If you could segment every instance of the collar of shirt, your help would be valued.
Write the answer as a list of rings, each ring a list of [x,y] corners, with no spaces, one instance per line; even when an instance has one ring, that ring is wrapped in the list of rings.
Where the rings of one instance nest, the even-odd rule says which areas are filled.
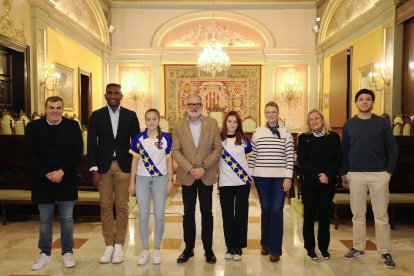
[[[109,106],[107,106],[109,111],[111,111],[109,112],[115,114],[120,112],[121,106],[118,106],[118,107],[114,113],[113,109]]]
[[[49,125],[59,125],[61,122],[62,120],[62,116],[59,121],[60,122],[58,122],[54,124],[48,121],[47,117],[46,116],[46,120]]]
[[[191,117],[187,117],[190,124],[191,126],[191,124],[194,125],[198,125],[201,121],[202,123],[202,116],[200,115],[199,119],[195,122],[194,122],[189,118]]]

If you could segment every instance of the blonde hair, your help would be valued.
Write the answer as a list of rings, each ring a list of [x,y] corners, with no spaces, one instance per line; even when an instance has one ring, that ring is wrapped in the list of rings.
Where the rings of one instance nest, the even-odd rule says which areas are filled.
[[[304,128],[304,132],[302,133],[308,134],[312,133],[312,130],[309,124],[309,118],[310,114],[314,113],[318,113],[321,117],[323,121],[323,123],[322,134],[327,135],[330,133],[331,129],[331,128],[328,121],[325,118],[323,114],[320,110],[316,109],[312,109],[308,114],[307,116],[307,120],[306,124]]]

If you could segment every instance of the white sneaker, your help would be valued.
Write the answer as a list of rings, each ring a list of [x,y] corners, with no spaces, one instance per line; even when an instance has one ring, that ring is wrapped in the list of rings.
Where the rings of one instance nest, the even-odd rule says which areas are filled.
[[[47,264],[51,262],[51,256],[47,256],[45,253],[41,253],[38,258],[36,262],[32,265],[31,269],[36,271],[41,269]]]
[[[124,260],[123,254],[124,256],[122,245],[120,244],[115,244],[114,246],[114,250],[112,258],[112,263],[116,264],[118,263],[122,263]]]
[[[143,265],[147,264],[147,263],[149,259],[149,250],[143,250],[141,253],[140,257],[138,259],[137,264],[139,265]]]
[[[114,246],[106,246],[105,250],[103,254],[100,258],[99,262],[103,264],[111,262],[113,253],[114,251]]]
[[[73,257],[73,254],[69,252],[65,253],[62,257],[62,262],[63,262],[65,267],[67,268],[71,268],[75,266],[76,264],[76,263]]]
[[[153,264],[157,265],[161,263],[161,261],[160,250],[158,249],[154,249],[153,254]]]

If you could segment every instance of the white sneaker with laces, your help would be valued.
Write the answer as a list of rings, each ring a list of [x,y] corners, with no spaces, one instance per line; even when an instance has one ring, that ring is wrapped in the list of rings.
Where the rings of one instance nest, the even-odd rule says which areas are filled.
[[[153,264],[157,265],[161,263],[161,261],[160,250],[158,249],[154,249],[153,254]]]
[[[65,267],[67,268],[71,268],[75,266],[76,264],[76,263],[73,257],[73,254],[69,252],[68,252],[63,255],[62,256],[62,262],[63,262]]]
[[[149,259],[149,250],[143,250],[141,253],[140,257],[138,259],[137,264],[139,265],[143,265],[147,264],[147,263]]]
[[[114,251],[114,246],[110,245],[112,246],[106,246],[105,250],[103,254],[100,258],[99,262],[103,264],[111,262],[113,253]]]
[[[124,255],[123,249],[121,244],[115,244],[114,247],[114,251],[112,257],[112,263],[116,264],[118,263],[122,263],[124,260],[123,254]]]
[[[45,265],[51,262],[51,256],[47,256],[45,253],[41,253],[38,258],[36,262],[32,265],[31,269],[35,271],[42,269]]]

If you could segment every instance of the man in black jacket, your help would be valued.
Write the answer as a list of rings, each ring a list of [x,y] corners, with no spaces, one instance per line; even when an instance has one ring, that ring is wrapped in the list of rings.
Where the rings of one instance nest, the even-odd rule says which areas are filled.
[[[128,223],[128,190],[130,175],[131,161],[132,157],[129,153],[130,146],[130,142],[140,130],[138,120],[136,113],[120,106],[123,95],[119,84],[111,83],[106,86],[105,98],[107,102],[107,106],[93,112],[89,121],[87,151],[88,149],[88,161],[92,177],[93,184],[99,188],[100,198],[102,230],[106,246],[105,250],[100,259],[100,263],[119,263],[123,262],[123,249]],[[113,206],[115,198],[116,216],[116,221],[114,224]]]
[[[31,122],[27,125],[24,140],[24,146],[29,166],[32,171],[32,181],[31,186],[33,203],[38,205],[40,216],[40,231],[38,248],[42,251],[37,261],[32,266],[32,270],[39,270],[51,261],[52,230],[55,202],[58,206],[61,230],[62,256],[62,261],[67,268],[74,267],[76,263],[73,257],[73,210],[74,202],[78,197],[77,186],[78,180],[76,170],[76,166],[81,157],[83,145],[81,133],[78,123],[72,120],[62,117],[63,109],[63,101],[60,97],[52,96],[45,101],[45,117]]]

